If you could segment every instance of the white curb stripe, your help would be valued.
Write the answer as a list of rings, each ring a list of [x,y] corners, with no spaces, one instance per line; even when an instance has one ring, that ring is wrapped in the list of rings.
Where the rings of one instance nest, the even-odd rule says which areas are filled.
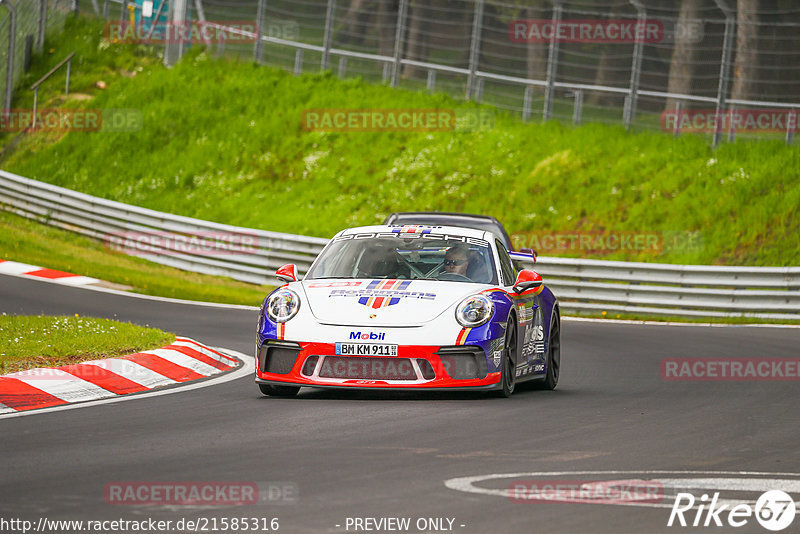
[[[176,383],[177,382],[133,361],[123,359],[110,358],[108,359],[96,360],[84,362],[83,364],[96,366],[105,369],[131,381],[148,388],[152,388]]]
[[[1,403],[0,404],[0,414],[15,412],[16,410],[5,405]]]
[[[15,378],[33,387],[67,402],[75,402],[98,399],[113,395],[113,393],[98,386],[59,369],[45,369],[49,376],[42,379],[41,370],[34,369],[11,374],[6,377]]]
[[[40,270],[42,268],[37,266],[11,261],[7,261],[0,263],[0,272],[7,274],[19,275],[34,271]]]
[[[17,276],[21,276],[32,279],[43,280],[71,286],[83,286],[102,282],[101,280],[86,276],[76,275],[54,269],[48,269],[43,267],[11,261],[0,261],[0,274],[5,274]],[[47,270],[64,274],[62,275],[47,276],[47,277],[31,274],[42,270]]]
[[[154,350],[141,352],[141,354],[152,354],[160,357],[182,367],[190,369],[201,375],[208,376],[220,372],[220,370],[196,359],[192,357],[176,351],[167,349],[158,349]]]
[[[84,276],[72,276],[70,277],[57,278],[53,279],[64,285],[76,286],[97,283],[101,280],[93,278]],[[36,278],[35,274],[30,276]]]

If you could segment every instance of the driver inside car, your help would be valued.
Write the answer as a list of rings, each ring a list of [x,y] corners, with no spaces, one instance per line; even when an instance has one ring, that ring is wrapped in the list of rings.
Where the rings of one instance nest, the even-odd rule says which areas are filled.
[[[446,273],[458,274],[467,277],[467,270],[469,265],[468,250],[466,246],[460,245],[455,245],[446,251],[444,263],[444,269]]]

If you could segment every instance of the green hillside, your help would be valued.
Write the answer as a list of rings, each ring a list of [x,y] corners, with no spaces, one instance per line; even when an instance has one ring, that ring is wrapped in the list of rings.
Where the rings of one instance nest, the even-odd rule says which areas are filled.
[[[610,253],[577,250],[567,254],[613,259],[705,264],[800,265],[800,148],[777,141],[737,142],[712,151],[706,138],[629,132],[617,127],[588,125],[577,128],[556,123],[523,123],[515,117],[497,113],[493,126],[472,131],[416,132],[323,132],[302,129],[303,110],[325,108],[462,110],[473,106],[441,94],[403,91],[323,74],[292,75],[283,71],[255,65],[248,58],[220,60],[207,56],[198,46],[173,70],[161,66],[155,48],[104,42],[101,22],[81,19],[69,21],[64,35],[49,43],[29,78],[35,79],[73,49],[79,54],[73,70],[73,95],[65,101],[58,93],[59,77],[47,85],[46,106],[140,111],[141,127],[131,132],[42,132],[26,135],[0,162],[5,170],[99,196],[169,212],[249,227],[326,237],[346,226],[377,223],[392,211],[415,210],[463,211],[497,216],[522,245],[535,244],[527,233],[569,235],[580,234],[658,235],[659,247]],[[0,143],[7,144],[15,137],[6,133]],[[103,91],[95,85],[101,79],[107,86]],[[17,106],[28,105],[19,94]]]

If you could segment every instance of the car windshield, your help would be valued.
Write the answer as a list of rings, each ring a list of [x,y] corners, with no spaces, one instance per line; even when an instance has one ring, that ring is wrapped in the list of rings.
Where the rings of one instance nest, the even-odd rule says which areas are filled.
[[[497,284],[497,276],[492,252],[488,242],[481,239],[439,234],[408,234],[386,232],[378,233],[350,234],[336,237],[323,252],[309,271],[304,279],[345,278],[392,279],[420,279]]]
[[[384,224],[391,225],[410,225],[414,224],[425,225],[435,225],[456,226],[481,230],[491,232],[501,239],[508,250],[514,250],[504,228],[498,221],[487,219],[456,214],[436,213],[396,213],[386,219]]]

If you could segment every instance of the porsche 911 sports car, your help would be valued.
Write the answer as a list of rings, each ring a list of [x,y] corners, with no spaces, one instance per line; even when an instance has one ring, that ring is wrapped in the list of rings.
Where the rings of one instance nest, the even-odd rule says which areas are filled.
[[[335,235],[321,252],[302,281],[297,279],[296,267],[291,264],[278,269],[277,276],[288,283],[267,295],[261,308],[256,341],[256,381],[264,395],[294,396],[302,386],[335,388],[477,390],[494,391],[508,398],[518,383],[529,380],[542,389],[555,389],[560,374],[560,317],[557,299],[535,271],[516,272],[505,245],[492,232],[458,227],[411,225],[387,225],[346,229]]]

